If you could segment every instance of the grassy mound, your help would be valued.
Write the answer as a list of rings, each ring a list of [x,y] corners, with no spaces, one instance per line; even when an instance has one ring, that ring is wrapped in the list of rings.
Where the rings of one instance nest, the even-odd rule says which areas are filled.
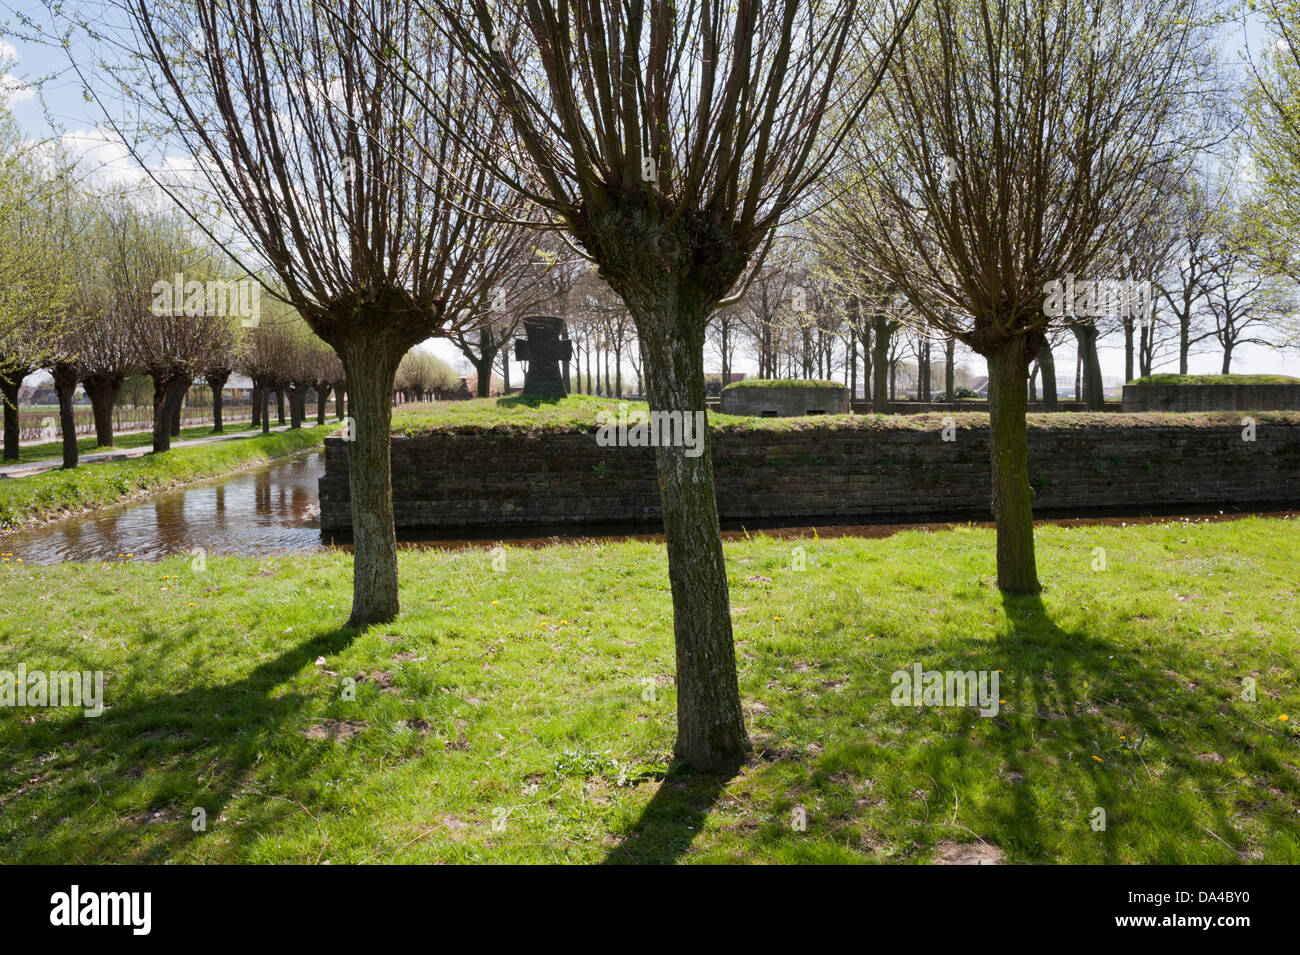
[[[1300,384],[1300,379],[1284,375],[1266,374],[1191,375],[1169,374],[1156,374],[1137,379],[1130,384],[1139,385],[1247,385],[1270,384]]]
[[[817,379],[745,379],[727,385],[723,390],[729,390],[751,388],[836,388],[847,388],[843,383],[829,380]]]

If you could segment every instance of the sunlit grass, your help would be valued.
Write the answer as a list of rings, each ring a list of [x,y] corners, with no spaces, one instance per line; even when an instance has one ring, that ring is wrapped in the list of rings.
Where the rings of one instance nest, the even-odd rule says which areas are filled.
[[[83,455],[118,451],[150,446],[152,442],[152,432],[147,430],[116,434],[113,447],[101,447],[94,436],[84,437],[78,440],[79,453]],[[18,462],[2,462],[6,464],[19,463],[23,464],[50,461],[62,462],[62,444],[60,440],[20,446]],[[214,436],[216,432],[211,424],[181,428],[179,437],[173,437],[173,442],[193,440]],[[224,424],[223,434],[238,434],[254,429],[249,421]]]
[[[731,781],[668,774],[675,719],[670,601],[662,545],[589,543],[505,551],[505,569],[494,571],[492,550],[402,553],[403,616],[361,634],[340,628],[350,604],[350,560],[341,554],[259,560],[214,558],[198,573],[185,563],[35,566],[0,555],[0,575],[10,596],[0,617],[0,668],[105,669],[109,709],[96,720],[66,710],[0,709],[0,859],[7,862],[718,861],[928,861],[953,843],[972,844],[1012,862],[1300,862],[1297,528],[1293,521],[1250,518],[1224,523],[1175,522],[1145,527],[1041,528],[1038,535],[1043,598],[1003,601],[993,587],[992,532],[977,528],[866,539],[782,541],[761,537],[726,545],[740,676],[756,757]],[[893,707],[891,673],[917,663],[934,670],[1001,670],[1001,713],[985,719],[970,709]],[[206,812],[207,831],[193,831],[194,808]],[[1243,679],[1256,680],[1256,700],[1243,700]],[[1092,829],[1097,807],[1106,810],[1106,831]],[[807,829],[790,824],[802,808]]]

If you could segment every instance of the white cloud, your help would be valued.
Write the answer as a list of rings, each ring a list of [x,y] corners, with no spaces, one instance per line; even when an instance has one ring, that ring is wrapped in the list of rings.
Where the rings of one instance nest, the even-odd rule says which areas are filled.
[[[35,92],[20,79],[8,73],[0,73],[0,103],[9,105],[34,98]]]

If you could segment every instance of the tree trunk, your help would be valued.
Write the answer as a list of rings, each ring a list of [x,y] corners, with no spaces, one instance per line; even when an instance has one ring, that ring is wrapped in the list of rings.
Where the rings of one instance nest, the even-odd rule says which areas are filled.
[[[317,426],[324,426],[326,422],[326,406],[332,389],[328,383],[319,382],[315,385],[317,397]]]
[[[480,398],[490,397],[490,386],[492,367],[494,363],[495,355],[484,355],[473,362],[477,377],[476,390],[476,396]]]
[[[269,434],[271,429],[271,396],[273,384],[268,381],[262,385],[263,404],[261,417],[263,434]]]
[[[849,387],[850,405],[850,412],[852,408],[852,403],[857,397],[857,347],[856,334],[850,330],[847,345],[848,353],[847,358],[848,370],[846,383]],[[724,388],[726,382],[724,374]]]
[[[872,331],[869,324],[864,324],[861,336],[862,350],[862,372],[863,396],[864,400],[871,400],[873,356],[872,355]]]
[[[349,411],[353,419],[353,439],[349,446],[349,478],[354,556],[354,597],[349,626],[360,627],[392,621],[399,613],[397,552],[392,502],[390,434],[395,373],[407,347],[385,347],[384,342],[364,338],[346,343],[340,353],[346,370]]]
[[[0,390],[3,394],[4,443],[3,460],[18,461],[20,456],[21,429],[18,402],[18,395],[22,380],[30,373],[30,369],[15,369],[7,375],[0,375]]]
[[[688,457],[686,447],[655,447],[672,596],[676,654],[678,727],[675,754],[699,772],[725,774],[733,772],[747,759],[750,749],[739,693],[726,571],[716,503],[708,428],[699,437],[701,454]],[[666,297],[635,315],[643,343],[647,393],[652,412],[705,412],[705,380],[703,363],[704,307],[692,301]]]
[[[1090,322],[1086,324],[1076,324],[1071,327],[1077,342],[1082,372],[1083,398],[1085,409],[1089,411],[1104,411],[1104,390],[1097,347],[1099,333],[1095,325]]]
[[[1037,358],[1041,374],[1043,401],[1044,412],[1055,412],[1059,410],[1059,403],[1056,382],[1056,374],[1053,354],[1049,343],[1045,337],[1037,353]]]
[[[214,433],[223,433],[223,423],[224,399],[223,389],[230,376],[231,371],[210,371],[205,376],[205,380],[212,392],[213,426]]]
[[[283,381],[276,381],[274,384],[276,399],[277,415],[277,425],[284,426],[286,422],[285,393],[285,385]]]
[[[987,357],[989,373],[990,443],[993,484],[993,509],[996,526],[997,585],[1003,592],[1023,594],[1040,592],[1034,550],[1032,503],[1033,493],[1029,480],[1026,423],[1026,386],[1028,363],[1024,338],[1016,338]]]
[[[950,402],[955,401],[955,338],[950,337],[945,343],[945,386],[946,400]]]
[[[72,469],[78,467],[79,453],[73,399],[79,376],[77,367],[68,364],[55,364],[52,369],[52,375],[58,399],[62,446],[63,468]]]
[[[262,423],[263,410],[265,402],[261,385],[254,381],[250,396],[251,408],[251,426],[255,429],[260,428]]]
[[[155,453],[166,452],[171,449],[171,426],[189,386],[189,381],[185,375],[178,373],[152,373],[154,384],[152,446]]]
[[[872,398],[872,412],[879,414],[888,413],[889,391],[889,350],[891,331],[884,318],[878,315],[874,320],[874,334],[872,346],[872,364],[874,368],[874,376]]]
[[[1233,344],[1228,344],[1224,349],[1222,364],[1222,374],[1226,375],[1230,373],[1230,366],[1233,348]]]
[[[336,387],[335,392],[336,419],[342,421],[346,416],[346,399],[347,393],[345,388],[341,387]]]
[[[118,375],[86,375],[81,382],[92,406],[97,444],[101,447],[114,447],[113,409],[120,391],[123,379]]]
[[[290,383],[288,390],[288,399],[290,422],[290,430],[299,429],[302,424],[305,401],[305,393],[301,383]]]
[[[194,379],[183,375],[184,385],[178,400],[174,402],[169,420],[170,436],[175,439],[180,436],[182,411],[185,403],[185,398]]]
[[[1134,366],[1135,350],[1134,345],[1135,323],[1132,315],[1124,315],[1123,320],[1123,327],[1125,342],[1125,383],[1131,382],[1134,378]]]
[[[1190,347],[1190,327],[1191,319],[1190,308],[1186,308],[1179,318],[1179,375],[1186,375],[1188,371],[1188,363]]]

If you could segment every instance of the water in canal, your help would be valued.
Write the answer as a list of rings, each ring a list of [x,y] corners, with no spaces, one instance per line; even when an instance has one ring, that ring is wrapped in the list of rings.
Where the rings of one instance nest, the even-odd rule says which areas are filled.
[[[209,554],[236,554],[250,557],[323,548],[319,524],[318,481],[324,470],[323,454],[318,452],[164,492],[141,502],[122,504],[11,535],[4,540],[4,550],[33,563],[53,563],[65,561],[116,561],[119,555],[131,554],[136,559],[155,559],[201,548]]]
[[[115,561],[126,554],[137,560],[189,554],[200,547],[208,554],[254,556],[317,551],[332,545],[347,548],[347,538],[324,540],[319,525],[318,482],[324,471],[323,454],[315,453],[168,491],[141,502],[125,503],[5,537],[3,550],[32,563]],[[403,545],[455,549],[499,542],[517,546],[540,546],[563,540],[599,538],[605,540],[660,540],[658,526],[590,526],[543,528],[509,528],[398,535]],[[782,538],[857,536],[883,537],[908,529],[942,530],[955,524],[931,523],[748,527],[724,529],[724,539],[739,539],[754,531]],[[1225,520],[1241,515],[1218,512],[1191,514],[1183,512],[1142,515],[1050,516],[1037,523],[1076,524],[1136,524],[1186,520]],[[1296,518],[1296,511],[1269,512],[1268,516]]]

